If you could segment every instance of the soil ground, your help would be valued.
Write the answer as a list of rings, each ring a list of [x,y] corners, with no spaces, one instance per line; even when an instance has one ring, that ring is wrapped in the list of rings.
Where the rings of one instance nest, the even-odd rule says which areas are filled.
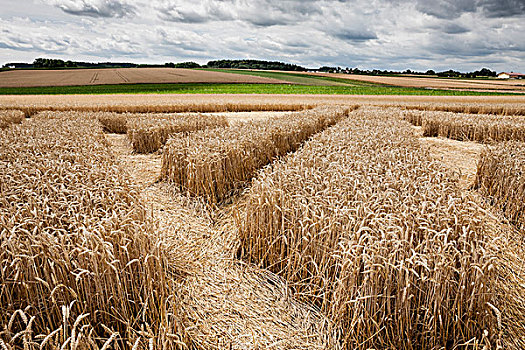
[[[277,84],[286,83],[285,81],[269,78],[218,72],[186,69],[166,68],[119,68],[115,69],[79,69],[57,70],[17,70],[0,72],[0,87],[23,87],[56,86],[100,85],[111,84],[145,84],[149,83],[153,84],[168,83],[256,83]]]

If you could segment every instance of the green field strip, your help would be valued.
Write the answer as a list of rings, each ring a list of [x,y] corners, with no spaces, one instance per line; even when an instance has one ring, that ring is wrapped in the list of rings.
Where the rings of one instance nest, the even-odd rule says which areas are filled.
[[[133,84],[99,85],[68,86],[0,88],[0,95],[45,95],[98,94],[316,94],[339,95],[407,95],[452,96],[480,96],[503,95],[522,95],[520,94],[448,90],[411,88],[377,85],[366,85],[356,86],[352,85],[336,86],[322,86],[283,84],[236,84],[183,83],[179,84]]]

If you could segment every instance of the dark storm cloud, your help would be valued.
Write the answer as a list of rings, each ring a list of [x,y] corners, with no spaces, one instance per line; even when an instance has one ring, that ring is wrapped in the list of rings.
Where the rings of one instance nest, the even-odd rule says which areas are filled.
[[[261,1],[251,0],[234,0],[234,4],[237,20],[261,27],[268,27],[278,25],[282,25],[291,26],[299,24],[309,19],[321,17],[322,12],[322,8],[319,1],[306,1],[290,0],[286,1],[272,0],[265,0]]]
[[[110,18],[113,17],[123,17],[134,14],[136,11],[136,6],[129,4],[125,1],[111,0],[83,0],[81,1],[55,1],[55,6],[59,8],[66,13],[77,16],[98,17]]]
[[[487,56],[495,53],[500,52],[496,47],[492,47],[483,45],[475,44],[469,44],[449,42],[443,42],[441,43],[436,43],[433,49],[433,53],[437,55],[445,56],[464,57],[472,57]]]
[[[4,42],[0,41],[0,48],[10,49],[15,50],[24,51],[33,50],[33,47],[26,47],[19,45],[14,44],[12,43]]]
[[[4,31],[4,35],[2,39],[0,39],[0,48],[24,51],[31,51],[36,49],[48,53],[54,53],[61,52],[65,51],[70,44],[70,41],[66,38],[52,38],[48,37],[40,38],[26,38],[16,34],[11,33],[7,35]]]
[[[204,23],[209,21],[212,18],[207,14],[202,15],[194,11],[186,11],[179,9],[174,6],[172,6],[167,8],[161,9],[159,17],[165,21],[187,23]]]
[[[312,43],[302,39],[293,39],[289,40],[281,41],[282,44],[292,48],[304,49],[312,47],[313,44]]]
[[[264,16],[252,16],[245,18],[241,19],[244,21],[258,27],[269,27],[279,25],[287,25],[289,22],[289,20],[283,17],[278,17],[266,16],[262,15]]]
[[[201,1],[197,4],[190,3],[182,1],[163,0],[156,7],[159,17],[163,20],[171,22],[190,23],[205,23],[211,21],[229,21],[235,19],[228,10],[228,8],[231,3],[229,0],[221,1]]]
[[[459,24],[455,23],[450,23],[443,26],[443,32],[447,34],[461,34],[470,32],[470,29],[467,28]]]
[[[454,35],[457,34],[462,34],[471,32],[471,30],[465,26],[457,23],[448,21],[444,21],[444,23],[440,23],[436,25],[432,25],[427,27],[429,29],[433,31]]]
[[[421,12],[438,18],[445,19],[454,19],[460,17],[463,13],[468,12],[475,12],[477,8],[477,1],[475,0],[418,0],[416,5],[416,9]]]
[[[368,30],[364,29],[362,30],[343,30],[337,33],[333,34],[333,36],[346,42],[350,41],[351,42],[362,42],[370,40],[377,39],[378,38],[376,34]]]
[[[508,17],[515,16],[521,16],[525,15],[525,0],[482,0],[481,4],[487,17],[494,18]]]
[[[261,1],[249,0],[223,0],[219,1],[207,0],[195,4],[179,0],[161,0],[156,7],[161,19],[172,22],[189,23],[204,23],[214,21],[232,21],[234,20],[247,23],[259,27],[268,27],[278,25],[292,25],[307,19],[322,12],[321,7],[314,1],[302,1],[290,0],[286,1],[268,0]]]
[[[458,18],[465,13],[470,13],[478,11],[482,12],[485,17],[492,18],[499,18],[525,15],[525,0],[418,0],[416,4],[416,9],[423,13],[442,19],[453,19]]]

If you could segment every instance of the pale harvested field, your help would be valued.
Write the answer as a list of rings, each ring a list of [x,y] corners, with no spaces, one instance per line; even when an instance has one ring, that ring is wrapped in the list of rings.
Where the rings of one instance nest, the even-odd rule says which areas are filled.
[[[56,86],[95,85],[112,84],[166,83],[287,83],[280,80],[268,78],[245,75],[239,75],[228,73],[185,69],[165,68],[121,68],[117,69],[84,69],[62,70],[19,70],[0,72],[0,87],[23,87]]]
[[[210,106],[215,106],[218,112],[227,111],[220,108],[226,106],[245,106],[254,111],[266,106],[287,108],[301,106],[314,106],[322,104],[356,104],[386,106],[468,106],[472,105],[481,106],[499,106],[525,108],[525,96],[401,96],[361,95],[282,95],[218,94],[193,94],[189,95],[175,94],[164,94],[160,95],[150,94],[116,95],[8,95],[0,96],[0,109],[10,109],[25,108],[57,110],[88,110],[142,112],[174,112],[175,107],[188,107],[184,112],[191,111],[206,112],[202,110],[193,110],[197,107]]]
[[[406,87],[423,88],[446,89],[481,91],[525,92],[525,80],[468,80],[448,79],[419,77],[415,76],[411,77],[367,76],[369,75],[313,73],[316,75],[341,78],[361,81],[366,82],[376,83]]]

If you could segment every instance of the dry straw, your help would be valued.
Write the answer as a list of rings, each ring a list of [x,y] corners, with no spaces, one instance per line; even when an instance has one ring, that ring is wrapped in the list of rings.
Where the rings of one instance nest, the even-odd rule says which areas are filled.
[[[180,297],[177,303],[183,321],[196,349],[240,349],[312,350],[339,349],[336,337],[329,330],[329,322],[314,308],[295,300],[285,281],[268,271],[247,266],[241,266],[234,262],[227,263],[213,260],[202,263],[202,270],[190,276],[180,288]]]
[[[171,341],[165,346],[168,333],[177,339],[178,332],[170,306],[170,282],[168,278],[167,263],[151,223],[147,221],[137,193],[122,172],[108,148],[100,127],[95,119],[67,117],[57,119],[34,118],[0,132],[0,286],[0,337],[7,348],[44,349],[70,348],[74,349],[129,348],[140,338],[153,341],[158,348],[176,348],[176,341]]]
[[[403,111],[401,114],[402,118],[415,126],[422,126],[425,115],[429,113],[429,112],[414,110],[410,110],[406,111]]]
[[[377,109],[355,111],[343,122],[308,141],[299,151],[263,170],[254,181],[239,212],[240,242],[239,255],[249,261],[268,268],[286,279],[301,298],[317,305],[338,327],[342,344],[349,349],[425,349],[452,348],[467,343],[473,346],[495,341],[497,324],[493,309],[486,304],[491,301],[489,282],[493,279],[492,256],[489,252],[489,229],[485,213],[458,189],[456,180],[420,146],[409,124],[392,117],[387,112]]]
[[[522,230],[525,230],[525,143],[521,142],[504,142],[485,149],[482,154],[479,162],[474,186],[499,210],[503,213],[508,220]]]
[[[151,153],[157,151],[165,144],[169,137],[179,133],[184,133],[223,126],[227,126],[228,122],[225,116],[210,115],[168,114],[146,114],[140,116],[134,115],[134,117],[128,119],[127,128],[128,137],[132,144],[134,151],[138,153]]]
[[[177,262],[183,261],[184,265],[177,264],[188,274],[184,278],[178,279],[175,305],[182,323],[191,341],[189,349],[236,349],[315,350],[336,349],[334,337],[328,331],[327,320],[314,308],[296,301],[284,281],[271,273],[241,263],[233,257],[236,243],[236,231],[231,227],[225,227],[221,224],[216,226],[199,214],[200,210],[187,202],[193,200],[181,195],[177,189],[165,182],[158,182],[145,193],[153,207],[153,216],[159,225],[158,236],[166,235],[165,241],[170,255]]]
[[[501,325],[501,347],[496,347],[500,349],[525,349],[525,255],[523,254],[525,247],[525,243],[523,239],[523,231],[520,232],[509,227],[498,238],[498,245],[502,248],[497,251],[498,256],[496,266],[497,278],[492,281],[494,286],[495,293],[494,311],[497,317],[498,325]]]
[[[1,111],[0,112],[0,130],[3,129],[7,128],[9,125],[14,124],[18,124],[22,122],[25,118],[25,116],[23,112],[19,110],[3,110]]]
[[[349,108],[321,108],[263,121],[238,124],[229,127],[206,130],[170,139],[163,152],[162,161],[161,177],[173,183],[186,193],[192,196],[202,196],[210,203],[216,204],[224,200],[253,176],[258,169],[269,163],[276,157],[295,150],[307,139],[312,135],[335,123],[347,115]]]
[[[140,153],[151,153],[156,151],[163,146],[170,135],[181,132],[189,132],[214,127],[223,126],[227,126],[228,122],[225,116],[194,114],[175,114],[153,113],[127,113],[105,112],[88,112],[70,111],[64,112],[42,111],[34,115],[35,118],[55,119],[56,118],[84,118],[98,120],[102,126],[103,130],[108,133],[127,134],[133,146],[135,152]]]

